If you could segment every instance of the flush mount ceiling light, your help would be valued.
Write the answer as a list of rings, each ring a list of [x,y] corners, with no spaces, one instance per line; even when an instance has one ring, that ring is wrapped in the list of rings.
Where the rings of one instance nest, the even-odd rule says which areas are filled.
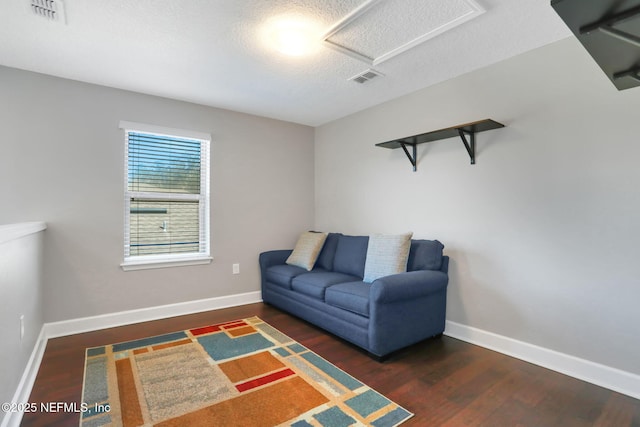
[[[273,20],[266,25],[264,33],[264,37],[270,46],[283,54],[291,56],[302,56],[310,54],[319,49],[321,42],[321,34],[317,25],[309,21],[293,18],[280,18]]]

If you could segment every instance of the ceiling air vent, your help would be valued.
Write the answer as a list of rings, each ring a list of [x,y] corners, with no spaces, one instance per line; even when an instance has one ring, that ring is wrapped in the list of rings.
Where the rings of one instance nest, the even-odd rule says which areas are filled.
[[[30,8],[33,14],[42,17],[46,18],[52,21],[61,22],[65,22],[64,10],[64,6],[61,0],[30,0]]]
[[[363,84],[377,77],[383,76],[383,74],[377,71],[372,69],[369,69],[352,77],[349,80],[355,81],[356,83]]]

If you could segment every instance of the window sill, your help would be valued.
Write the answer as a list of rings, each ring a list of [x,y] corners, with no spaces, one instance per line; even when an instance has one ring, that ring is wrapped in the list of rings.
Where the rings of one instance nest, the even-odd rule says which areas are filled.
[[[207,264],[211,263],[213,259],[211,256],[203,255],[191,255],[187,257],[137,257],[134,259],[125,260],[120,266],[125,271],[131,271],[175,267],[198,265]]]

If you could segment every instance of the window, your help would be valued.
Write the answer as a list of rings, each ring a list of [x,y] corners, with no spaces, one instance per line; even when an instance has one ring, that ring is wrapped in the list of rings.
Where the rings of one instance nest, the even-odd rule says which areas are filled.
[[[125,217],[123,269],[127,270],[207,263],[211,261],[209,242],[209,152],[210,136],[206,134],[121,121],[120,127],[125,130]]]

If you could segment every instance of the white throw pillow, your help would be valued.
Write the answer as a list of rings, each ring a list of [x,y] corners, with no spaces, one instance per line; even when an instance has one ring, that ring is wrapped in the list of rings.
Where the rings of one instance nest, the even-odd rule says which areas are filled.
[[[399,273],[406,272],[408,258],[411,244],[412,232],[396,235],[375,234],[370,236],[369,239],[365,264],[364,278],[364,282],[370,283],[381,277]]]
[[[323,246],[328,234],[329,233],[311,232],[302,233],[297,242],[293,251],[286,261],[286,264],[304,268],[309,271],[312,270]]]

